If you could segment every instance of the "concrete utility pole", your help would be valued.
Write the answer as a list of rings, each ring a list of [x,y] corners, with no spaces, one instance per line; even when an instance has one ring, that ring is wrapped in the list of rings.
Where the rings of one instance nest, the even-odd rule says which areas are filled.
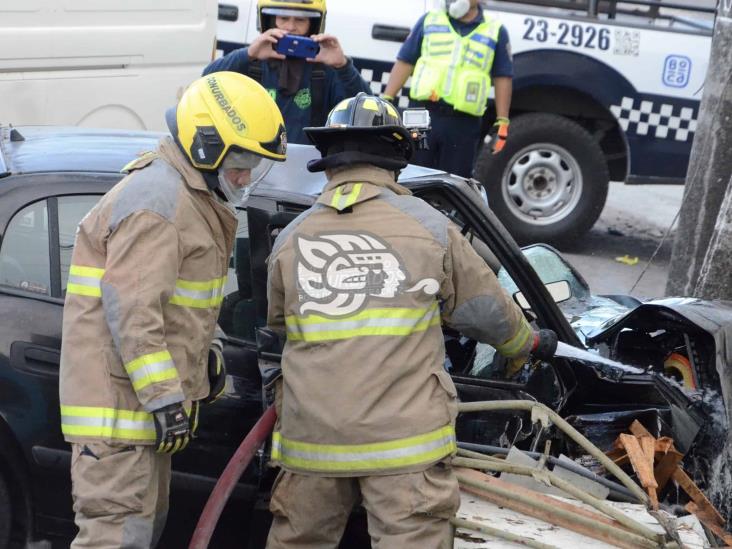
[[[698,125],[690,160],[680,218],[672,255],[669,277],[666,289],[667,295],[691,295],[705,298],[732,299],[732,178],[732,0],[719,0],[710,61],[706,78]]]

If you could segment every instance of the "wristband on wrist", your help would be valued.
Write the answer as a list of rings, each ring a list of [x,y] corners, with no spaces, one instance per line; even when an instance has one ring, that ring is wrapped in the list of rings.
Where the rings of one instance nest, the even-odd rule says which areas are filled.
[[[381,97],[383,99],[388,101],[393,102],[394,98],[394,96],[386,94],[382,94]]]
[[[508,125],[511,123],[510,122],[509,118],[505,117],[497,117],[496,122],[495,121],[494,125]]]

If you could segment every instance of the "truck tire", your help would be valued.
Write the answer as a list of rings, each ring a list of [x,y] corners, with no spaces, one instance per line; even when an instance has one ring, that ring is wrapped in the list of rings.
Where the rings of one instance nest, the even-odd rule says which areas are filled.
[[[523,245],[538,242],[562,244],[572,241],[590,229],[602,212],[608,192],[609,174],[602,150],[589,133],[577,123],[559,115],[544,113],[532,113],[517,117],[511,122],[508,139],[502,153],[492,155],[490,144],[484,144],[476,162],[475,173],[486,189],[490,207],[517,241]]]
[[[12,523],[12,507],[9,489],[7,484],[3,476],[2,470],[0,470],[0,549],[7,549],[9,546],[9,542]]]

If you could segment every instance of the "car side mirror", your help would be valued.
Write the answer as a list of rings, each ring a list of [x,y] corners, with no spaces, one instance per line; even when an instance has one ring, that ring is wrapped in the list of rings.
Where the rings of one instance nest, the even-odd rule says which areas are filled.
[[[545,284],[545,286],[555,303],[560,303],[569,300],[572,296],[572,290],[569,282],[565,280]],[[518,291],[512,295],[517,304],[525,311],[531,310],[531,306],[525,297],[522,292]]]

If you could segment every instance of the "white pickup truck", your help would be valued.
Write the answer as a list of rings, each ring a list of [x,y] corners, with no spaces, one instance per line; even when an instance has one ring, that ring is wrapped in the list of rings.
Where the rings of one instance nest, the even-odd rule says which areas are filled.
[[[714,0],[687,0],[688,5],[654,0],[485,0],[482,5],[505,24],[511,39],[515,63],[514,91],[509,142],[500,156],[481,152],[474,174],[486,187],[490,206],[520,242],[569,240],[591,227],[603,208],[610,180],[632,183],[684,183],[710,51]],[[399,47],[420,15],[439,4],[438,0],[328,0],[327,31],[336,34],[376,94],[383,91]],[[219,3],[218,47],[220,55],[250,42],[256,34],[256,0],[225,0]],[[400,108],[408,106],[407,88],[399,99]],[[485,121],[486,133],[494,115],[489,108]]]

